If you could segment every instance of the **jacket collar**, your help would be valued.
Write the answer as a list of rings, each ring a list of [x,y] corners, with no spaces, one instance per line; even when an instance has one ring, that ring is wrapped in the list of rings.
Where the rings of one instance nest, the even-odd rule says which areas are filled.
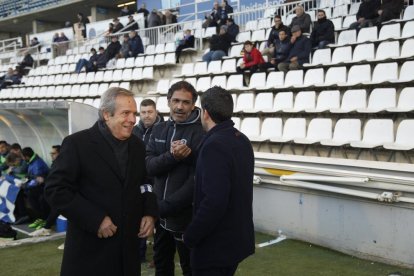
[[[201,148],[201,147],[208,138],[214,134],[222,130],[232,128],[234,127],[234,122],[230,119],[217,124],[206,133],[202,139],[199,145],[200,145],[199,148]]]
[[[179,123],[180,122],[175,122],[172,118],[171,116],[169,120],[170,123],[174,123],[178,125],[187,125],[194,124],[198,122],[200,122],[201,115],[201,111],[200,108],[196,107],[195,107],[186,121]]]

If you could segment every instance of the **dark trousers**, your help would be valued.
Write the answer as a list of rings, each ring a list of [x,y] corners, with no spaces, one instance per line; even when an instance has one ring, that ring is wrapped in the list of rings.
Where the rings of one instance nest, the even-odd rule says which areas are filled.
[[[233,276],[235,273],[237,269],[238,264],[236,264],[236,265],[228,267],[220,268],[212,268],[200,270],[193,270],[193,276]]]
[[[191,273],[190,260],[190,251],[182,241],[177,240],[174,236],[174,232],[166,230],[159,225],[157,225],[155,234],[154,239],[154,262],[156,271],[155,276],[170,276],[174,275],[175,267],[174,259],[175,253],[177,250],[179,255],[181,268],[184,276],[188,276],[192,275]],[[176,237],[179,237],[178,233],[176,233]]]
[[[176,63],[179,63],[179,60],[182,50],[186,48],[191,48],[188,46],[182,45],[178,45],[180,46],[177,46],[175,53],[176,57]]]
[[[44,228],[49,229],[55,224],[57,219],[59,215],[59,214],[56,210],[52,209],[51,209],[49,214],[46,220],[46,224],[45,224]]]
[[[251,78],[249,77],[257,71],[258,71],[259,67],[258,65],[254,65],[249,67],[240,68],[240,66],[239,65],[236,69],[237,73],[242,74],[244,75],[243,80],[243,84],[244,86],[248,86],[247,81],[246,83],[246,78]],[[250,72],[251,73],[247,76],[246,72],[244,71],[249,70]]]
[[[25,193],[28,199],[29,204],[30,206],[36,214],[35,214],[37,218],[40,218],[46,220],[49,214],[50,210],[50,208],[47,203],[44,197],[44,184],[40,184],[42,185],[37,185],[33,187],[27,188],[25,189]]]
[[[93,71],[94,67],[92,63],[85,59],[80,59],[77,63],[75,68],[75,72],[78,73],[80,73],[83,67],[85,67],[86,72],[90,72]]]
[[[146,262],[146,258],[147,242],[147,238],[140,238],[139,245],[139,250],[140,262],[142,263]]]

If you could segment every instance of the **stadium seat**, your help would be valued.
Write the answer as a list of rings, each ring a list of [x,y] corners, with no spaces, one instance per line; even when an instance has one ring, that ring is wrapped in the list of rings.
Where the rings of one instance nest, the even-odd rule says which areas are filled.
[[[170,109],[168,105],[168,101],[166,96],[159,96],[157,100],[157,110],[162,113],[169,113],[170,111]]]
[[[208,70],[207,72],[207,62],[197,62],[194,66],[193,74],[191,75],[203,75],[207,74]]]
[[[156,91],[152,92],[147,92],[147,94],[157,94],[166,95],[170,86],[170,80],[168,79],[161,79],[157,82],[157,86]]]
[[[144,66],[153,66],[154,64],[154,57],[156,56],[152,55],[148,55],[146,56],[145,57],[144,62]]]
[[[225,89],[226,88],[227,78],[226,76],[222,75],[220,76],[214,76],[212,79],[211,83],[211,87],[217,86],[221,87]]]
[[[142,71],[142,79],[147,80],[152,80],[154,79],[153,72],[154,74],[153,70],[153,67],[145,67]]]
[[[63,95],[63,86],[59,85],[55,87],[54,96],[54,98],[61,98]]]
[[[399,41],[387,41],[380,43],[380,44],[377,48],[376,56],[375,60],[383,60],[396,58],[400,57],[400,46]]]
[[[358,119],[340,119],[336,123],[332,139],[321,140],[320,143],[327,146],[342,146],[348,144],[352,142],[361,141],[361,121]]]
[[[132,72],[132,80],[141,80],[142,78],[142,68],[134,68]]]
[[[137,56],[134,61],[135,68],[136,67],[143,67],[145,63],[145,57],[143,56]]]
[[[271,142],[274,142],[283,143],[291,141],[295,139],[304,138],[306,135],[306,120],[303,118],[288,118],[284,124],[282,134],[282,136],[269,138]]]
[[[366,64],[362,65],[355,65],[350,68],[348,74],[348,79],[346,84],[337,84],[340,86],[345,86],[361,84],[362,83],[371,81],[371,68],[369,64]]]
[[[100,96],[109,88],[109,84],[107,83],[101,83],[99,86],[98,91],[98,95],[96,96]]]
[[[158,54],[156,55],[155,56],[154,61],[154,65],[160,66],[164,64],[165,59],[165,55],[163,54]]]
[[[247,90],[255,90],[256,88],[259,89],[263,89],[265,88],[266,80],[266,73],[264,72],[253,73],[250,79],[249,86]]]
[[[118,58],[116,62],[116,64],[115,68],[119,69],[123,69],[125,67],[126,59],[124,58]]]
[[[95,76],[95,72],[88,72],[86,75],[85,82],[90,83],[94,82]]]
[[[88,97],[90,86],[91,86],[93,85],[85,84],[81,84],[79,90],[79,97],[84,98]]]
[[[261,110],[265,113],[270,113],[279,112],[283,110],[284,109],[288,109],[293,108],[293,93],[291,92],[280,92],[276,94],[276,95],[273,102],[273,106],[271,109],[267,109]]]
[[[331,20],[334,26],[334,30],[337,31],[341,30],[342,28],[342,22],[343,18],[342,17],[338,17],[336,18],[331,18]]]
[[[341,47],[335,48],[335,49],[332,55],[332,59],[331,63],[334,64],[339,64],[344,62],[348,62],[352,61],[352,47],[350,46],[344,46],[346,47]]]
[[[320,0],[319,3],[319,8],[321,9],[329,7],[331,7],[335,6],[335,0]]]
[[[246,32],[241,32],[237,35],[236,40],[237,41],[240,43],[242,43],[246,41],[251,40],[251,32],[249,31],[244,31]]]
[[[86,82],[86,78],[87,74],[85,72],[81,72],[83,73],[78,74],[76,81],[76,83],[82,83]]]
[[[72,86],[71,89],[70,96],[71,98],[75,98],[79,97],[80,93],[80,85],[78,84],[76,84]]]
[[[283,109],[283,112],[290,113],[295,113],[305,111],[305,109],[315,109],[316,95],[315,91],[303,91],[305,92],[300,92],[296,94],[293,108],[289,108]]]
[[[403,58],[408,58],[414,56],[414,39],[408,39],[404,41],[401,51],[401,53],[400,57]],[[414,26],[413,27],[414,29]]]
[[[336,2],[336,6],[333,7],[333,12],[331,17],[328,18],[335,18],[345,16],[348,14],[348,5],[338,5]]]
[[[260,134],[260,136],[256,137],[249,137],[250,140],[254,142],[261,142],[269,140],[272,138],[277,137],[281,137],[282,135],[282,119],[280,118],[265,118],[262,123]]]
[[[90,84],[90,85],[85,97],[94,97],[98,95],[98,92],[99,84],[95,83],[94,83]]]
[[[404,25],[401,37],[404,38],[413,37],[414,35],[414,21],[408,21],[410,22],[406,22]]]
[[[305,109],[305,112],[310,113],[319,113],[323,112],[328,111],[331,109],[335,109],[339,108],[340,104],[340,92],[337,90],[331,90],[327,91],[321,91],[319,94],[317,101],[316,107],[313,109]]]
[[[216,34],[217,34],[216,27],[209,27],[205,29],[204,28],[203,38],[211,37],[212,36]]]
[[[354,15],[349,15],[345,17],[344,18],[342,24],[342,29],[348,29],[352,23],[356,22],[356,16]]]
[[[231,75],[228,77],[227,84],[227,90],[242,90],[244,89],[243,84],[243,75],[241,74],[237,74],[235,75]]]
[[[320,85],[324,84],[324,72],[323,68],[317,68],[315,69],[311,69],[307,70],[304,78],[304,82],[303,85],[298,85],[294,87],[313,87],[316,85]]]
[[[118,70],[114,70],[112,76],[112,81],[118,82],[122,80],[122,74],[123,70],[121,69],[116,69]]]
[[[71,92],[72,86],[70,85],[65,85],[63,88],[62,93],[62,97],[65,98],[69,98],[71,96]]]
[[[318,49],[313,53],[311,65],[328,64],[332,63],[331,62],[331,49]],[[305,67],[310,64],[304,64]]]
[[[340,66],[342,67],[330,67],[327,71],[325,77],[325,81],[322,86],[328,86],[346,83],[346,67],[344,66]]]
[[[351,3],[350,10],[349,8],[349,13],[350,15],[354,15],[357,14],[358,11],[360,6],[361,2],[356,2],[358,3]]]
[[[220,74],[221,72],[221,65],[222,61],[220,60],[213,60],[215,61],[211,61],[208,65],[207,73],[212,74]]]
[[[359,89],[355,90],[346,90],[342,98],[341,107],[338,109],[333,108],[329,110],[332,113],[347,113],[355,111],[359,108],[366,108],[366,90],[364,89]]]
[[[368,43],[366,44],[360,44],[355,47],[353,54],[352,62],[359,62],[369,60],[373,60],[375,57],[375,48],[373,43]]]
[[[385,109],[389,112],[409,112],[414,111],[414,87],[405,87],[400,93],[400,95],[398,101],[397,107],[391,107]]]
[[[266,88],[269,89],[274,88],[278,88],[283,87],[284,81],[284,72],[270,72],[267,77],[266,84]]]
[[[196,86],[196,90],[200,92],[204,92],[211,87],[211,77],[209,76],[205,77],[198,78]]]
[[[398,65],[395,61],[391,63],[380,63],[375,66],[372,77],[372,81],[365,82],[365,83],[372,84],[376,84],[381,83],[392,80],[397,80],[398,78]]]
[[[292,70],[287,72],[285,77],[284,86],[286,88],[290,87],[299,86],[303,85],[303,70]]]
[[[165,52],[165,45],[164,43],[160,43],[156,45],[155,48],[155,54],[161,54]]]
[[[187,78],[184,80],[188,82],[194,87],[196,87],[197,81],[198,80],[194,77],[190,77],[192,78]]]
[[[316,118],[311,120],[309,124],[307,129],[307,133],[305,138],[296,138],[295,137],[294,142],[298,144],[312,144],[320,142],[322,140],[332,139],[332,120],[329,118]]]
[[[53,85],[55,82],[55,75],[50,75],[47,77],[47,81],[46,84],[49,85]]]
[[[413,72],[414,68],[414,61],[405,61],[401,67],[400,74],[400,75],[398,80],[392,79],[393,76],[396,77],[396,71],[394,75],[389,77],[392,83],[398,83],[411,82],[414,78]],[[395,63],[393,69],[395,70]]]
[[[252,109],[245,109],[244,112],[247,113],[258,113],[263,111],[272,109],[273,105],[273,97],[274,99],[273,93],[269,92],[265,93],[261,93],[257,94],[255,99],[254,108]]]
[[[412,139],[412,135],[414,132],[414,121],[413,119],[410,119],[406,120],[402,120],[399,125],[397,130],[395,142],[389,143],[385,143],[383,146],[384,148],[394,150],[410,150],[414,149],[414,139]]]
[[[124,67],[126,68],[130,68],[134,67],[134,65],[135,59],[132,57],[128,58],[125,60],[125,62]]]
[[[361,43],[371,41],[376,41],[378,38],[378,30],[377,26],[372,26],[374,27],[361,28],[358,34],[358,36],[357,43]]]
[[[169,42],[165,44],[165,47],[164,52],[168,53],[175,52],[176,48],[175,43],[173,42]]]
[[[258,139],[256,138],[260,136],[260,118],[244,118],[241,122],[241,124],[240,131],[246,135],[250,140],[253,140]]]
[[[174,75],[174,77],[188,76],[193,74],[194,67],[194,63],[184,63],[182,66],[181,70],[181,74],[179,75]]]
[[[108,70],[104,72],[103,81],[108,82],[112,82],[113,80],[113,72],[115,71],[109,70]]]
[[[374,148],[382,145],[386,143],[394,143],[394,125],[392,119],[371,119],[366,122],[364,129],[362,141],[356,142],[350,142],[351,147],[360,148]]]
[[[72,73],[71,75],[70,73],[69,84],[73,84],[77,83],[77,79],[79,74],[75,73]],[[43,76],[42,78],[41,85],[45,85],[43,83]]]
[[[394,108],[396,105],[396,89],[394,88],[375,88],[370,94],[367,108],[359,108],[358,107],[357,112],[362,113],[375,113],[379,112],[384,111],[388,108]]]
[[[233,117],[231,118],[234,123],[234,128],[239,129],[240,129],[240,120],[241,122],[240,118],[236,117]]]
[[[239,112],[243,112],[245,109],[249,110],[253,109],[254,105],[254,94],[252,93],[241,93],[237,98],[236,104],[234,106],[234,111],[235,113]]]
[[[251,21],[247,21],[245,26],[245,30],[248,31],[253,30],[253,31],[257,29],[258,22],[256,21],[258,20],[249,20]]]
[[[406,21],[414,19],[414,6],[412,5],[410,5],[405,8],[403,17],[403,21]]]
[[[400,23],[397,23],[393,24],[386,24],[382,26],[380,31],[378,39],[380,40],[395,39],[396,39],[400,38],[401,34],[401,28]]]
[[[145,55],[151,55],[155,54],[155,50],[156,46],[154,45],[148,45],[147,47],[146,45],[145,51]]]
[[[132,68],[128,68],[123,70],[121,80],[124,81],[131,81],[132,79],[132,74],[133,70]]]
[[[268,18],[258,19],[258,24],[257,29],[264,29],[271,28],[272,23],[270,19]]]
[[[225,59],[222,64],[221,73],[231,73],[236,72],[236,59]]]
[[[262,41],[266,39],[265,34],[265,29],[259,29],[261,30],[257,30],[253,31],[251,38],[251,41]]]
[[[337,44],[338,46],[355,43],[356,41],[356,30],[345,30],[347,31],[343,31],[339,34]]]

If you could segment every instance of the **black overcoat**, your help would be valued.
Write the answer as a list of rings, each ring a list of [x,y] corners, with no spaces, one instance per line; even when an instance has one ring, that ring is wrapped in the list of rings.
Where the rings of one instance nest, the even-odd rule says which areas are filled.
[[[155,197],[152,193],[141,194],[140,188],[145,176],[145,148],[143,142],[133,134],[128,140],[128,164],[125,179],[120,176],[118,163],[111,147],[100,132],[97,123],[92,128],[76,133],[65,138],[62,145],[61,153],[54,163],[46,183],[45,191],[46,197],[51,206],[56,209],[68,219],[68,225],[61,271],[61,275],[75,276],[86,275],[140,275],[139,248],[139,240],[137,236],[139,231],[141,218],[145,215],[157,216],[157,207]],[[114,237],[98,239],[97,232],[101,223],[105,216],[109,216],[118,229]]]

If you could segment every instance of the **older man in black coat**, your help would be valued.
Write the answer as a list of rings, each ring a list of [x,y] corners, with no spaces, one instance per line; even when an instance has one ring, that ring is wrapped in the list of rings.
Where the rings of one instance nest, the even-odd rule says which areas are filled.
[[[203,128],[208,132],[200,144],[196,168],[193,218],[183,237],[184,243],[191,248],[191,264],[194,276],[204,276],[233,275],[239,263],[254,252],[254,230],[252,210],[253,190],[254,155],[251,144],[246,136],[234,128],[234,124],[231,120],[233,109],[233,102],[231,94],[227,91],[216,86],[203,93],[201,100]]]
[[[139,237],[146,237],[153,232],[155,218],[158,212],[155,197],[144,184],[145,172],[145,148],[143,142],[131,132],[136,121],[137,108],[132,92],[121,88],[109,88],[103,95],[99,112],[100,119],[92,128],[78,132],[65,138],[62,145],[61,153],[55,161],[49,176],[46,181],[45,193],[49,204],[68,219],[68,226],[62,265],[61,274],[70,276],[77,275],[140,275],[139,251]]]

